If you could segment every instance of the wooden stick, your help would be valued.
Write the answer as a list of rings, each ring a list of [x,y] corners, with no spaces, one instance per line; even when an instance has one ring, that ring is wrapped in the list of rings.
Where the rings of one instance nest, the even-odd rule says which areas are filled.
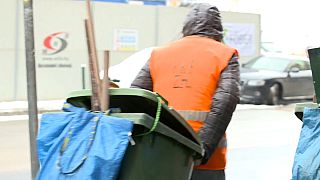
[[[93,22],[92,17],[91,8],[90,4],[91,6],[90,0],[86,0],[87,13],[88,19],[86,24],[88,32],[87,34],[88,36],[89,41],[88,41],[91,54],[92,62],[92,68],[95,84],[96,85],[91,87],[93,88],[97,88],[96,90],[92,90],[96,92],[97,97],[99,104],[99,110],[101,110],[101,104],[103,100],[100,98],[102,98],[101,93],[102,88],[101,87],[99,75],[99,67],[97,54],[95,38]]]
[[[93,54],[92,49],[93,51],[92,44],[92,40],[90,39],[90,35],[89,24],[87,19],[85,19],[85,27],[87,43],[89,58],[89,65],[91,81],[92,90],[91,103],[91,110],[95,111],[99,111],[100,109],[99,93],[100,89],[98,82],[100,81],[99,76],[96,75],[97,69],[95,68]]]
[[[91,32],[90,35],[91,37],[92,35],[91,39],[92,37],[93,44],[92,48],[96,51],[93,52],[96,54],[93,54],[97,57],[94,58],[98,59],[97,56],[96,49],[96,44],[94,30],[93,20],[92,15],[91,8],[91,4],[90,0],[86,0],[87,14],[89,22],[89,27]]]
[[[108,76],[109,60],[109,52],[110,51],[106,50],[104,52],[104,74],[102,82],[102,97],[101,106],[101,110],[105,112],[105,111],[109,109],[109,80]]]

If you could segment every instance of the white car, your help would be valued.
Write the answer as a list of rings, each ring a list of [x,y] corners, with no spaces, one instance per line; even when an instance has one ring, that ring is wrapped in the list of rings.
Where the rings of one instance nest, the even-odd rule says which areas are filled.
[[[151,56],[152,51],[155,47],[149,47],[135,53],[130,56],[118,64],[110,67],[109,70],[108,74],[110,79],[113,80],[119,80],[119,82],[116,82],[117,86],[118,84],[120,88],[129,88],[132,82],[135,78],[143,66],[144,66]],[[103,71],[100,72],[100,77],[103,77]]]

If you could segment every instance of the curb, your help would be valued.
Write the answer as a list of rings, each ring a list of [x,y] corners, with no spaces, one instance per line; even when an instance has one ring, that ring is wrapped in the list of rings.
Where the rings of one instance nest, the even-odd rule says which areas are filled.
[[[28,115],[28,110],[17,109],[19,110],[5,111],[0,111],[0,116],[7,116],[22,115]],[[41,114],[49,112],[58,112],[63,110],[59,109],[52,109],[48,110],[40,109],[39,111],[38,109],[38,114]]]
[[[28,101],[6,101],[8,102],[3,101],[5,102],[0,102],[0,116],[4,116],[21,115],[28,115],[28,110],[29,112],[28,105]],[[37,104],[37,108],[38,114],[40,114],[48,112],[56,112],[61,111],[65,100],[48,100],[44,101],[38,101]]]

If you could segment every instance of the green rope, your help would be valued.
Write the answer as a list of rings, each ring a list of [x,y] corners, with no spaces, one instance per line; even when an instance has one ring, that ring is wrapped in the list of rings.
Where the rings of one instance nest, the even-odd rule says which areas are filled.
[[[161,113],[161,109],[162,105],[161,102],[161,98],[159,97],[157,97],[158,103],[156,114],[156,115],[153,125],[149,131],[148,132],[137,135],[134,136],[142,136],[147,135],[153,132],[156,128],[159,122]]]

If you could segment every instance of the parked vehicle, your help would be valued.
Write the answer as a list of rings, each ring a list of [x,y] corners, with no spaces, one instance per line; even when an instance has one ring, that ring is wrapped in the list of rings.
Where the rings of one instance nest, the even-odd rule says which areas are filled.
[[[240,98],[241,102],[246,103],[262,104],[277,105],[281,100],[298,99],[312,99],[314,92],[312,74],[309,62],[307,58],[296,56],[287,56],[279,54],[269,55],[271,54],[261,56],[249,61],[248,63],[243,64],[240,70],[240,87],[241,85]]]
[[[134,53],[128,57],[118,64],[115,65],[110,67],[108,73],[109,77],[112,81],[116,82],[116,84],[122,88],[129,88],[132,82],[138,74],[143,66],[144,66],[150,57],[153,49],[155,48],[153,47],[150,47],[143,49]],[[100,72],[100,77],[103,77],[103,71]]]

